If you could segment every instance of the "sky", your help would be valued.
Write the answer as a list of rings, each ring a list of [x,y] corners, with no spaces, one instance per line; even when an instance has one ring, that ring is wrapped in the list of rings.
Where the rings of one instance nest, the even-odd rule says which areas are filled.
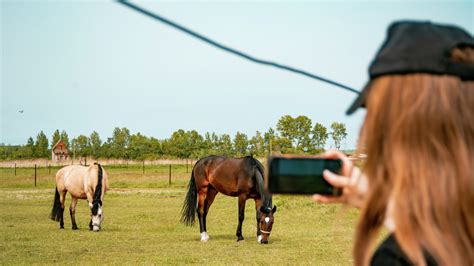
[[[111,136],[114,127],[127,127],[130,131],[162,139],[179,129],[235,135],[238,130],[252,137],[256,131],[263,132],[276,125],[282,115],[304,115],[328,128],[334,120],[346,124],[348,135],[342,146],[343,149],[354,149],[366,110],[360,110],[354,115],[346,116],[345,111],[355,98],[355,94],[307,77],[252,63],[214,48],[117,3],[109,1],[4,1],[0,3],[1,12],[0,119],[0,144],[25,144],[30,135],[34,138],[42,129],[50,139],[55,129],[66,130],[70,138],[96,130],[104,141]],[[318,1],[296,2],[292,1],[270,2],[162,2],[136,1],[135,4],[168,18],[226,45],[260,58],[296,67],[347,85],[360,90],[368,80],[367,68],[385,37],[387,27],[394,21],[403,19],[422,20],[458,25],[473,34],[474,30],[474,1]],[[329,140],[327,147],[334,146]]]

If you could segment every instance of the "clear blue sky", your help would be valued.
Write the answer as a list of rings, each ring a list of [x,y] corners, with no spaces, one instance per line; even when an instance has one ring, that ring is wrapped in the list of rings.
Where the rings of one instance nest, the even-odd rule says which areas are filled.
[[[202,134],[207,131],[234,135],[238,131],[251,135],[275,126],[281,115],[304,115],[329,127],[333,120],[346,123],[349,134],[343,148],[354,148],[365,110],[348,117],[343,113],[356,95],[312,79],[251,63],[218,50],[114,2],[91,2],[1,1],[1,119],[0,144],[24,144],[29,136],[34,137],[42,129],[50,139],[54,129],[66,130],[71,138],[81,134],[89,135],[93,130],[97,130],[103,140],[111,135],[114,127],[126,127],[135,132],[164,139],[177,129],[195,129]],[[256,56],[300,68],[360,89],[368,79],[367,67],[384,38],[387,26],[396,19],[420,19],[458,25],[474,33],[474,5],[472,1],[370,2],[316,2],[294,3],[289,1],[276,3],[268,2],[161,3],[135,2],[143,7],[176,21],[225,44]]]

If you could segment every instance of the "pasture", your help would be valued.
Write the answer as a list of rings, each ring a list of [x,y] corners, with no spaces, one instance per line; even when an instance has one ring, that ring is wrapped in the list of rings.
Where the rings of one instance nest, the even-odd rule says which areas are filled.
[[[104,264],[129,264],[134,263],[175,264],[202,263],[219,264],[299,264],[332,265],[350,265],[352,243],[357,211],[336,205],[316,205],[308,197],[275,195],[273,200],[278,209],[275,215],[275,222],[268,246],[256,243],[256,227],[254,201],[247,201],[243,231],[244,241],[236,242],[235,232],[237,224],[237,198],[218,195],[208,215],[209,243],[199,242],[199,226],[187,227],[179,223],[180,213],[189,177],[185,165],[172,165],[172,184],[168,185],[168,165],[148,167],[146,173],[142,174],[141,166],[106,166],[111,190],[107,192],[104,201],[105,218],[102,229],[98,234],[88,230],[89,210],[86,201],[80,201],[76,209],[76,219],[80,230],[72,231],[68,210],[70,195],[66,199],[65,229],[60,231],[58,223],[49,219],[54,193],[54,175],[57,169],[52,169],[50,175],[47,168],[39,168],[38,173],[37,188],[34,187],[34,168],[18,168],[16,177],[12,168],[0,168],[0,264],[48,264],[55,263]]]

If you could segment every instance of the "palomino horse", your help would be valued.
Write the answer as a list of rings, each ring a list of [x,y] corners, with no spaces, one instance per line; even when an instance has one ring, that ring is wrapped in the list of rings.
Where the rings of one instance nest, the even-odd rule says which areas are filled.
[[[105,192],[108,187],[108,179],[105,171],[100,164],[95,164],[88,167],[84,166],[76,165],[67,166],[59,170],[56,175],[56,191],[53,206],[50,217],[52,220],[60,222],[60,228],[64,230],[64,223],[63,216],[65,205],[65,197],[67,192],[71,193],[72,199],[71,204],[69,208],[73,230],[78,229],[75,219],[75,208],[79,199],[87,199],[91,210],[91,219],[89,225],[89,229],[93,231],[99,231],[101,227],[101,222],[103,221],[104,215],[102,208],[102,203]]]
[[[219,192],[229,196],[238,197],[238,225],[236,234],[238,241],[243,240],[242,232],[242,224],[244,217],[245,203],[247,199],[251,198],[255,200],[257,225],[257,241],[261,243],[268,243],[268,239],[272,228],[274,219],[273,215],[276,210],[276,206],[272,208],[272,200],[271,195],[264,193],[263,168],[262,164],[257,160],[251,156],[240,158],[229,158],[221,156],[210,156],[201,159],[194,165],[190,181],[188,185],[188,191],[183,205],[181,221],[187,225],[193,225],[195,220],[195,214],[197,213],[200,225],[201,241],[207,241],[209,238],[206,228],[206,217],[215,197]]]

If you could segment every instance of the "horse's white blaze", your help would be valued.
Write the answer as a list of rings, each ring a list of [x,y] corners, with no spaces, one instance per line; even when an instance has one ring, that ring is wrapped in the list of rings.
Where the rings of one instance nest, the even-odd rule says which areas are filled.
[[[257,238],[257,242],[260,243],[261,243],[262,239],[262,235],[258,235]]]
[[[264,219],[266,223],[269,223],[270,219],[270,217],[267,217]]]
[[[100,227],[104,217],[103,215],[103,211],[101,206],[99,206],[97,213],[97,215],[92,215],[91,217],[93,229],[93,231],[99,231],[100,229]]]
[[[208,236],[207,232],[202,232],[201,235],[201,241],[203,242],[207,242],[209,239],[209,234]]]

